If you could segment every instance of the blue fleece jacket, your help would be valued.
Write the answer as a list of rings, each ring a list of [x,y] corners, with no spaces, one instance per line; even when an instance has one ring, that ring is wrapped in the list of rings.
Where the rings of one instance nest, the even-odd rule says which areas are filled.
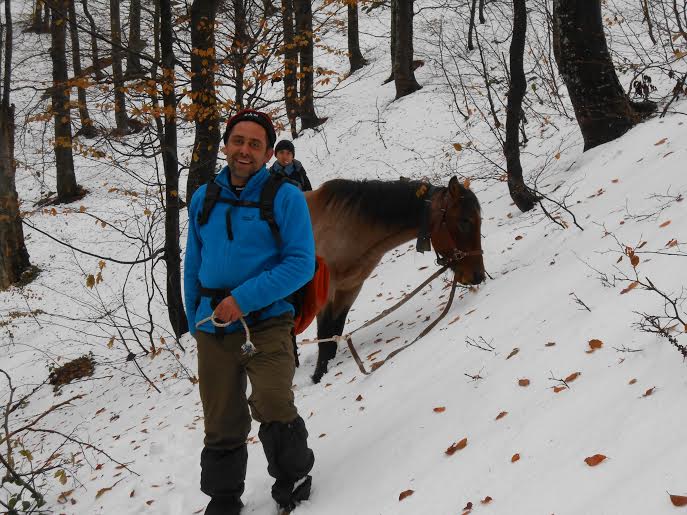
[[[215,205],[206,224],[199,226],[198,221],[207,186],[202,186],[194,193],[189,208],[188,234],[184,267],[184,287],[186,311],[191,333],[195,334],[197,322],[211,315],[210,298],[200,296],[199,288],[230,289],[244,315],[261,310],[257,318],[261,320],[294,311],[292,305],[283,299],[311,280],[315,266],[314,238],[307,204],[301,191],[294,185],[285,183],[279,189],[274,200],[274,214],[282,241],[279,248],[267,222],[261,219],[259,209],[253,207],[235,206],[220,202]],[[240,199],[258,202],[264,185],[270,176],[264,165],[248,182],[240,195]],[[221,198],[239,199],[232,190],[226,165],[214,181],[221,186]],[[233,240],[228,239],[226,227],[226,212],[230,208]],[[209,321],[198,329],[214,334],[214,327]],[[227,333],[243,329],[238,321],[226,328]]]

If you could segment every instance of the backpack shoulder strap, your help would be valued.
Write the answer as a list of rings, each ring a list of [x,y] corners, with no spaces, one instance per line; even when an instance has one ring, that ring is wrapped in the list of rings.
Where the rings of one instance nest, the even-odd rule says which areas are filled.
[[[199,225],[203,225],[207,223],[211,212],[220,197],[221,187],[213,181],[207,182],[205,196],[203,202],[202,208],[198,216],[198,221]]]
[[[279,189],[284,183],[288,182],[294,184],[294,182],[281,172],[272,172],[269,177],[262,190],[259,205],[261,219],[265,220],[268,224],[275,240],[278,246],[281,246],[282,240],[280,235],[279,228],[276,222],[274,214],[274,200]]]

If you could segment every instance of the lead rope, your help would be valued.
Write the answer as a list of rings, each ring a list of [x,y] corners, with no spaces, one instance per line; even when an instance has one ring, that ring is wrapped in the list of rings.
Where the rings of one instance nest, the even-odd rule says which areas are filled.
[[[254,355],[257,351],[257,350],[250,338],[250,330],[244,318],[240,316],[239,320],[242,324],[245,332],[246,338],[241,347],[241,351],[248,356]],[[208,322],[212,322],[213,326],[223,328],[229,326],[232,322],[222,322],[217,319],[214,310],[210,316],[200,321],[196,325],[196,329]]]
[[[401,300],[372,319],[350,332],[342,335],[336,335],[328,338],[316,339],[305,339],[299,343],[306,344],[333,341],[337,343],[345,341],[360,371],[365,375],[372,373],[367,371],[352,341],[352,335],[357,332],[373,324],[387,316],[407,302],[418,293],[426,286],[448,269],[448,265],[444,265],[410,293],[406,294]],[[427,334],[445,315],[452,301],[457,281],[454,277],[453,288],[449,299],[449,303],[440,317],[434,322],[417,338],[410,344],[395,351],[384,360],[374,365],[372,372],[381,366],[388,359]]]

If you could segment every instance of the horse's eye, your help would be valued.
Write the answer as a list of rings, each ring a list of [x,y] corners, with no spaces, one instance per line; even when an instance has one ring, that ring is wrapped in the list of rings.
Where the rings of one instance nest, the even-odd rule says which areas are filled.
[[[472,224],[470,220],[468,219],[463,219],[458,222],[458,228],[460,232],[466,233],[470,231],[471,230]]]

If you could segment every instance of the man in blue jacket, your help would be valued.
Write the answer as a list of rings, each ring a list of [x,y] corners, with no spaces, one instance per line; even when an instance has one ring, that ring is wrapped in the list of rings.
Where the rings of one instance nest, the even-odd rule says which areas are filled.
[[[273,213],[279,238],[255,207],[270,176],[265,165],[272,158],[275,133],[271,120],[265,113],[244,109],[228,120],[222,149],[228,162],[214,181],[219,192],[218,202],[207,212],[206,184],[194,193],[189,208],[189,222],[184,271],[185,298],[188,321],[198,346],[198,373],[205,428],[204,448],[201,455],[201,490],[211,497],[205,515],[237,515],[241,511],[247,460],[246,442],[251,426],[251,417],[260,423],[259,435],[268,463],[268,473],[276,479],[271,495],[283,509],[288,510],[309,497],[314,454],[307,446],[307,429],[294,404],[294,395],[291,388],[295,367],[291,334],[294,310],[284,299],[311,279],[315,264],[314,241],[307,204],[296,186],[286,183],[279,187],[273,201]],[[243,322],[247,323],[256,353],[241,347],[247,342]],[[216,319],[230,324],[223,328],[207,320],[214,313]],[[251,396],[246,398],[247,378],[251,384]]]

